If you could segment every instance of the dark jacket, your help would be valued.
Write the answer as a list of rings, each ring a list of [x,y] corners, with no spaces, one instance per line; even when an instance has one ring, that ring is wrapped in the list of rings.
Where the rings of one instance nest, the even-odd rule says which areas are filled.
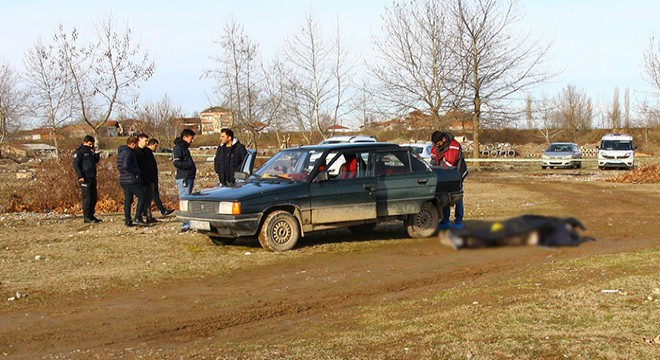
[[[135,184],[140,184],[141,182],[140,170],[138,165],[134,151],[126,145],[122,145],[118,150],[117,163],[117,167],[119,171],[120,177],[120,184],[124,185]]]
[[[158,171],[157,162],[154,155],[152,150],[147,147],[142,149],[145,161],[145,170],[142,174],[146,182],[151,183],[157,182],[158,178]]]
[[[214,161],[214,167],[215,171],[218,175],[220,183],[223,185],[233,184],[235,181],[234,172],[239,171],[243,162],[247,155],[247,151],[244,145],[236,138],[234,137],[231,148],[224,145],[218,147]]]
[[[74,152],[72,164],[78,178],[95,178],[97,174],[97,170],[96,165],[99,162],[100,158],[99,154],[95,153],[91,147],[83,145],[80,145]]]
[[[189,150],[189,144],[185,141],[180,138],[177,138],[174,143],[175,143],[172,154],[172,158],[173,164],[177,170],[175,177],[177,179],[194,179],[196,176],[196,167]]]
[[[138,145],[133,151],[140,171],[141,178],[141,182],[144,186],[148,183],[147,176],[147,170],[148,172],[147,165],[147,161],[144,149],[146,149],[146,147],[141,149]]]

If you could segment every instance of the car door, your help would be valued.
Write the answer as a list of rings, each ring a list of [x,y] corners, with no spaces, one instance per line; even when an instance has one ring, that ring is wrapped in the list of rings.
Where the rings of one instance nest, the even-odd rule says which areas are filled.
[[[391,149],[375,152],[375,167],[377,213],[378,217],[418,213],[423,203],[434,198],[437,179],[435,175],[425,163],[417,156],[412,155],[407,148]]]
[[[376,184],[372,168],[368,165],[372,160],[368,152],[331,153],[327,154],[326,159],[330,159],[327,163],[327,170],[323,170],[329,172],[337,162],[342,163],[341,168],[337,174],[328,176],[327,180],[319,181],[314,181],[310,184],[311,206],[311,220],[313,224],[325,224],[351,221],[376,219]],[[347,167],[348,163],[347,158],[355,158],[355,168],[348,171]]]

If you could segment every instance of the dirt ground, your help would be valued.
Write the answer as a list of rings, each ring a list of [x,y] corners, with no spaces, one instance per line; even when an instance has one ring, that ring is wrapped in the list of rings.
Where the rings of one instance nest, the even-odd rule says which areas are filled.
[[[466,185],[466,219],[500,219],[525,214],[573,216],[585,223],[587,235],[598,239],[573,248],[520,247],[453,251],[440,245],[436,239],[411,240],[398,223],[380,225],[369,235],[357,236],[343,229],[307,235],[292,252],[271,253],[260,248],[257,240],[242,240],[231,246],[214,246],[201,234],[179,234],[177,221],[170,217],[147,229],[124,229],[120,214],[101,214],[104,224],[84,226],[80,217],[27,214],[1,214],[0,295],[0,358],[313,358],[471,358],[471,353],[461,357],[431,350],[398,356],[392,350],[403,346],[395,339],[384,340],[375,347],[365,342],[360,347],[342,348],[342,338],[374,331],[355,318],[364,307],[423,302],[432,294],[465,290],[472,305],[490,297],[478,289],[515,279],[537,270],[542,264],[657,249],[660,245],[660,184],[621,184],[602,181],[617,173],[586,170],[472,171]],[[579,276],[585,284],[601,279],[602,273],[584,273]],[[646,320],[657,325],[660,319],[657,304]],[[660,265],[656,264],[655,286],[660,288]],[[506,353],[473,358],[511,358]],[[511,301],[521,294],[507,293],[498,295]],[[660,357],[660,347],[645,353]],[[28,296],[10,301],[17,291]],[[479,321],[468,316],[464,321]]]

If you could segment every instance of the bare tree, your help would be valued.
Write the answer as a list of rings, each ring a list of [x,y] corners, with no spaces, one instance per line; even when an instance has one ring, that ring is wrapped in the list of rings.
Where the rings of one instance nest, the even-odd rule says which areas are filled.
[[[613,99],[611,107],[608,114],[610,120],[610,124],[612,129],[617,129],[621,128],[621,115],[619,95],[619,88],[615,87],[613,95]]]
[[[591,128],[590,107],[590,102],[585,92],[579,89],[574,85],[569,85],[557,96],[557,109],[556,113],[558,124],[565,129],[570,130],[573,136],[573,140],[577,140],[577,131]]]
[[[96,24],[96,40],[89,44],[81,44],[80,35],[75,28],[68,33],[61,24],[55,34],[55,43],[61,62],[68,68],[72,81],[72,90],[76,101],[75,110],[75,115],[80,118],[96,133],[106,123],[117,109],[134,110],[138,96],[137,92],[142,82],[148,80],[153,74],[155,65],[149,58],[148,54],[142,52],[139,44],[134,41],[131,29],[127,26],[119,31],[114,18],[110,15]]]
[[[526,94],[525,102],[525,106],[526,128],[531,130],[534,126],[534,111],[533,107],[534,103],[534,98],[531,92]]]
[[[473,106],[473,123],[474,157],[479,157],[479,135],[482,125],[482,112],[491,112],[486,122],[493,122],[504,114],[496,111],[508,96],[540,83],[550,77],[551,75],[539,69],[549,48],[539,39],[530,39],[529,35],[516,39],[514,26],[520,18],[516,13],[516,1],[490,0],[453,0],[452,15],[458,40],[453,45],[454,52],[462,59],[466,91]]]
[[[431,115],[433,126],[440,127],[447,124],[440,124],[440,114],[448,108],[457,108],[450,103],[458,90],[454,88],[457,83],[455,77],[461,73],[457,68],[458,64],[449,45],[451,38],[447,2],[428,0],[415,0],[408,2],[395,2],[384,14],[383,36],[375,42],[376,57],[368,67],[376,82],[376,90],[372,94],[391,107],[392,112],[404,114],[413,109]]]
[[[151,102],[144,105],[136,111],[136,117],[144,121],[147,128],[145,129],[151,137],[160,139],[162,143],[165,139],[172,140],[177,136],[177,120],[185,116],[181,106],[175,105],[166,93],[158,102]]]
[[[206,76],[212,78],[216,81],[215,90],[224,105],[232,110],[234,117],[234,126],[248,132],[247,144],[256,143],[265,124],[263,120],[264,109],[263,102],[263,81],[260,61],[258,55],[258,45],[249,38],[241,25],[230,19],[225,26],[219,40],[214,43],[221,47],[222,54],[212,58],[218,67],[206,72]]]
[[[24,109],[23,107],[25,98],[27,93],[20,87],[20,80],[18,75],[9,64],[0,61],[0,142],[4,142],[9,134],[19,129],[21,125],[21,121]]]
[[[656,91],[660,91],[660,41],[656,44],[654,36],[649,39],[649,47],[648,52],[644,54],[645,70],[647,77],[647,81],[654,87]]]
[[[554,137],[565,131],[558,123],[556,114],[558,106],[556,100],[544,93],[539,99],[534,101],[532,105],[533,113],[533,126],[548,144]]]
[[[67,67],[58,56],[56,48],[52,45],[46,45],[39,39],[34,46],[27,51],[24,57],[25,75],[26,82],[30,89],[29,106],[29,111],[32,116],[42,119],[45,126],[49,128],[52,134],[57,157],[59,157],[59,150],[57,129],[64,123],[72,118],[74,101],[72,89],[72,79]]]
[[[285,61],[287,69],[288,79],[286,103],[287,111],[293,118],[304,138],[310,144],[315,131],[323,137],[327,136],[327,126],[322,115],[329,115],[333,117],[331,125],[337,122],[337,117],[344,113],[343,109],[346,105],[345,94],[347,87],[349,72],[345,66],[347,54],[338,35],[334,42],[330,43],[322,37],[321,29],[311,14],[307,14],[304,24],[300,30],[287,39],[285,51]]]

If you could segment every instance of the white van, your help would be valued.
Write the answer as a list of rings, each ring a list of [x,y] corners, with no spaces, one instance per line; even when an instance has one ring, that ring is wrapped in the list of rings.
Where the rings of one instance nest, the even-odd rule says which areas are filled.
[[[636,148],[633,144],[633,140],[632,136],[625,134],[607,134],[602,137],[598,150],[598,165],[599,169],[612,168],[623,168],[632,169],[634,166]]]

